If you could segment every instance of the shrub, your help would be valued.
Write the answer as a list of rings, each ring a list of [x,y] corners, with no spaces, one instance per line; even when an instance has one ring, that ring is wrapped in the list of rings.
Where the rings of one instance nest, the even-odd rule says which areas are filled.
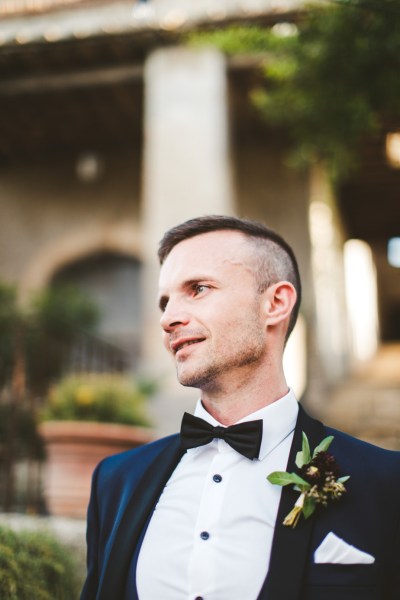
[[[45,457],[45,450],[42,437],[38,433],[35,419],[31,412],[26,407],[17,405],[14,410],[15,428],[15,459],[21,459],[27,457],[31,459],[42,461]],[[10,403],[5,403],[0,406],[0,451],[4,449],[9,442],[10,424],[12,417],[12,407]]]
[[[76,575],[76,569],[68,551],[58,543],[49,535],[37,532],[16,533],[0,526],[0,599],[5,600],[76,600],[79,596],[80,583]]]
[[[67,376],[51,389],[48,404],[43,415],[45,420],[73,420],[117,423],[133,425],[148,426],[149,422],[146,412],[146,394],[141,387],[132,380],[124,376],[115,374],[88,374]]]

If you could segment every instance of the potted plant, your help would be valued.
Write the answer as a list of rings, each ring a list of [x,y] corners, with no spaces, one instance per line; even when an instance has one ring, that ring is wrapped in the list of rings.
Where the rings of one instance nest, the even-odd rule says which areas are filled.
[[[105,456],[126,450],[151,441],[152,435],[146,410],[146,400],[151,389],[139,385],[126,376],[115,374],[91,374],[72,375],[64,378],[50,390],[47,404],[43,412],[43,421],[38,428],[46,443],[47,457],[45,477],[45,497],[50,514],[82,518],[85,516],[90,490],[91,475],[97,463]]]

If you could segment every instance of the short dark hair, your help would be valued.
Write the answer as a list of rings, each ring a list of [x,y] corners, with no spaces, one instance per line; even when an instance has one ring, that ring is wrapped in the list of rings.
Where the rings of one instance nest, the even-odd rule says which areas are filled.
[[[259,291],[263,291],[272,284],[282,280],[288,280],[294,287],[297,294],[297,299],[292,311],[288,327],[287,338],[292,331],[297,320],[301,299],[301,281],[296,257],[290,245],[277,233],[260,222],[241,218],[221,215],[208,215],[191,219],[168,230],[163,237],[159,246],[158,255],[161,266],[175,245],[185,240],[205,233],[222,230],[230,230],[242,232],[253,242],[257,261],[257,271],[256,275]]]

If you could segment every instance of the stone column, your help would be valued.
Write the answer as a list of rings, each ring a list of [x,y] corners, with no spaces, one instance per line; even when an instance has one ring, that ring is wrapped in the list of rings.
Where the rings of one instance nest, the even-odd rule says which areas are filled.
[[[167,229],[189,218],[210,213],[217,214],[233,214],[234,208],[229,148],[226,71],[224,58],[219,52],[209,49],[196,50],[184,47],[156,50],[147,60],[144,73],[145,91],[143,193],[142,221],[143,243],[143,284],[144,302],[142,354],[144,366],[149,373],[163,376],[163,387],[159,402],[155,402],[157,425],[160,432],[167,432],[175,429],[183,409],[191,409],[193,403],[182,402],[182,388],[175,382],[174,369],[161,345],[159,315],[156,306],[158,267],[156,253],[159,241]],[[184,390],[184,396],[193,398],[197,395]]]

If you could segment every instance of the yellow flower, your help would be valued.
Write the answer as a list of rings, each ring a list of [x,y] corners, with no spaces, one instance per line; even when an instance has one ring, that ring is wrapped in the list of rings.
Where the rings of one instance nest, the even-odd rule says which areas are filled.
[[[93,389],[88,385],[81,385],[76,389],[75,396],[77,403],[81,405],[88,405],[93,404],[95,397]]]

